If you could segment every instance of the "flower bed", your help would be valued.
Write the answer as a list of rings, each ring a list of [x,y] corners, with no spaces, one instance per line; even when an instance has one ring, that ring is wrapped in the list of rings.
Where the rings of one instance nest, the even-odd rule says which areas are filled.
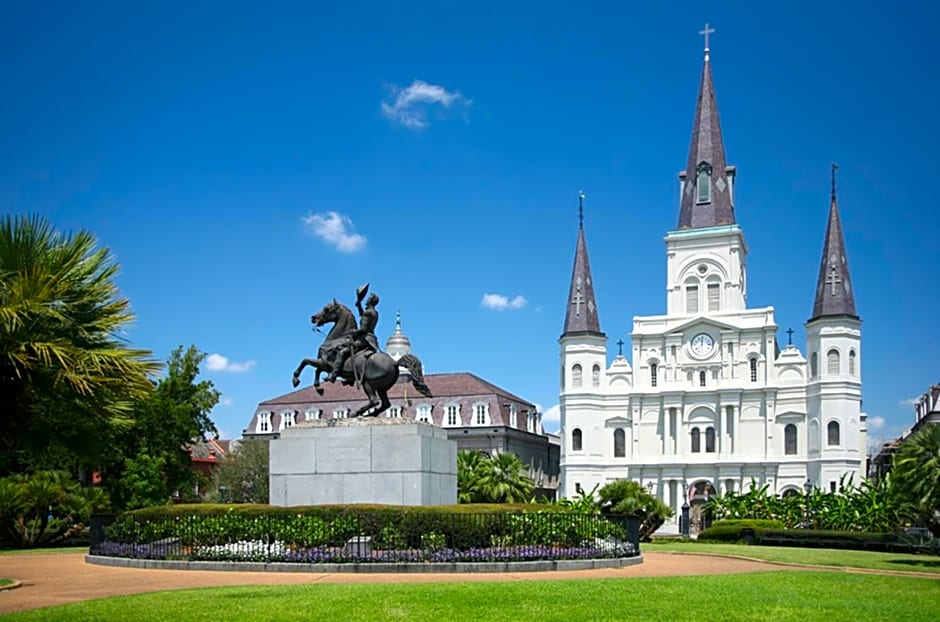
[[[101,556],[153,560],[326,563],[511,562],[519,561],[607,559],[636,556],[639,551],[630,517],[553,511],[537,506],[531,510],[508,507],[508,511],[469,512],[465,510],[370,507],[295,508],[289,515],[281,508],[241,510],[237,507],[211,508],[192,506],[196,511],[162,514],[154,512],[130,513],[119,517],[105,530],[103,540],[92,545],[90,553]]]

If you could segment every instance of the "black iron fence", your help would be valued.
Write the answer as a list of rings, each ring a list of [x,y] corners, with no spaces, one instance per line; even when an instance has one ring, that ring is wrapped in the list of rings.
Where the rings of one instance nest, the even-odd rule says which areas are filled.
[[[231,510],[219,514],[99,515],[92,522],[91,554],[119,557],[179,560],[324,563],[351,562],[477,562],[615,558],[639,555],[639,533],[637,517],[550,512],[476,513],[454,512],[338,513],[331,516],[299,513],[268,513],[247,515]]]

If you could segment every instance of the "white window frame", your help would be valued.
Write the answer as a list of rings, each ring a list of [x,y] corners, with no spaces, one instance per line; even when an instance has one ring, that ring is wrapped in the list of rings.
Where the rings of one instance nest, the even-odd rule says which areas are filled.
[[[386,418],[401,418],[402,410],[401,406],[396,405],[392,405],[386,412]]]
[[[271,413],[269,412],[265,411],[258,414],[258,420],[255,431],[265,433],[271,432]]]
[[[283,431],[285,429],[293,426],[295,422],[295,411],[286,410],[281,413],[280,425],[279,426],[279,431]]]
[[[307,409],[305,412],[305,421],[318,420],[322,417],[321,416],[322,410],[318,409]]]
[[[518,410],[516,404],[510,404],[509,409],[509,426],[514,428],[518,427]]]
[[[478,402],[473,404],[472,413],[473,411],[472,425],[477,426],[485,426],[490,425],[489,403],[485,402]]]
[[[417,406],[416,415],[416,421],[427,423],[432,423],[432,404],[421,404]]]
[[[445,406],[444,413],[442,420],[442,427],[458,427],[461,425],[460,410],[460,405],[456,403],[450,403]]]
[[[333,419],[342,419],[347,418],[349,410],[348,408],[338,408],[333,411]]]

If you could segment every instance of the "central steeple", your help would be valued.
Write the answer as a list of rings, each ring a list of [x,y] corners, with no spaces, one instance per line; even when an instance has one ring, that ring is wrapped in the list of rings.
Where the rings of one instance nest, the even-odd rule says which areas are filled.
[[[735,168],[727,166],[710,63],[710,51],[708,45],[708,35],[715,31],[707,26],[699,33],[705,35],[704,60],[686,170],[679,174],[682,185],[678,229],[701,228],[734,224],[733,189]]]

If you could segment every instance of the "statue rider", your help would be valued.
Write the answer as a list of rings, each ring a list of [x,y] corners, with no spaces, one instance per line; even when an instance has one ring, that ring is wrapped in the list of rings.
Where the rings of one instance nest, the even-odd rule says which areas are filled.
[[[378,343],[374,330],[378,322],[378,313],[376,307],[381,299],[374,293],[370,294],[365,301],[365,308],[362,303],[368,291],[369,283],[357,288],[357,295],[356,306],[360,316],[359,327],[348,334],[344,339],[344,343],[337,351],[333,369],[327,378],[328,381],[335,381],[337,374],[342,373],[345,364],[349,357],[365,351],[367,357],[379,350]],[[345,384],[352,384],[349,380]]]

